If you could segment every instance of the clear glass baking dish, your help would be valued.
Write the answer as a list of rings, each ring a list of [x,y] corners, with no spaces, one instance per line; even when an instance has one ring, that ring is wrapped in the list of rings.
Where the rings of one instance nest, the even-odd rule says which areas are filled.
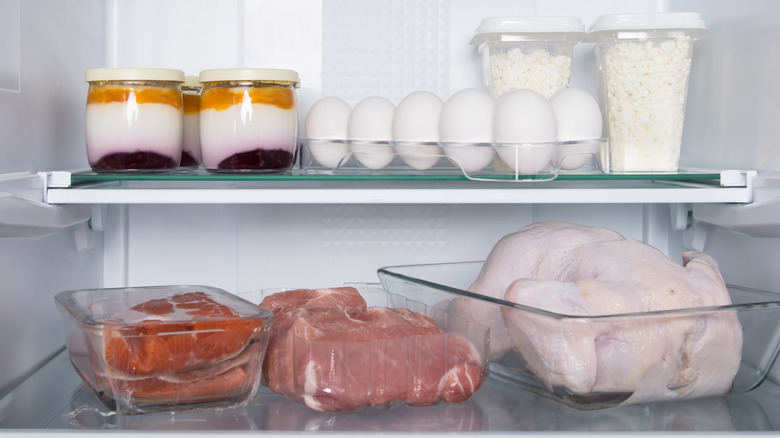
[[[260,382],[260,369],[268,340],[267,330],[272,318],[272,313],[219,288],[181,285],[77,290],[59,292],[55,298],[65,332],[66,345],[71,363],[79,375],[108,408],[120,414],[136,414],[152,412],[235,405],[246,401],[256,393]]]
[[[765,380],[777,356],[780,342],[780,294],[730,286],[732,305],[640,313],[596,316],[574,316],[549,312],[474,293],[467,290],[482,268],[483,261],[469,261],[437,264],[382,267],[378,271],[379,279],[386,290],[429,304],[450,302],[468,306],[485,306],[489,309],[500,310],[505,322],[510,321],[517,326],[518,320],[542,334],[547,341],[545,345],[537,344],[536,348],[562,348],[563,356],[573,358],[584,349],[592,353],[593,345],[609,334],[625,340],[623,361],[631,361],[654,341],[654,333],[674,331],[682,327],[679,336],[669,336],[663,340],[683,350],[686,336],[695,336],[697,328],[711,324],[728,324],[741,330],[742,350],[733,352],[739,360],[735,376],[723,388],[723,382],[717,387],[707,387],[706,381],[696,382],[696,374],[686,383],[671,385],[671,380],[659,377],[669,370],[668,357],[659,357],[637,371],[633,389],[605,390],[582,392],[563,386],[549,386],[538,377],[545,374],[538,364],[538,351],[526,348],[527,358],[520,354],[516,348],[501,356],[491,358],[491,375],[518,387],[579,409],[591,410],[650,402],[693,399],[732,393],[744,393],[756,388]],[[706,357],[706,351],[683,352],[698,356],[704,362],[718,368],[719,357]],[[491,341],[497,341],[498,334],[494,328],[491,332]],[[596,357],[596,361],[608,360],[608,357]],[[695,360],[696,356],[685,359]]]

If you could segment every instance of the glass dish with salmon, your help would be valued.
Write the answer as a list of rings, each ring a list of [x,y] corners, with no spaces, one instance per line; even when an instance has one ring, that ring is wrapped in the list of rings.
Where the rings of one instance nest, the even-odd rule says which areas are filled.
[[[56,295],[55,300],[61,314],[70,360],[83,381],[92,389],[106,406],[120,414],[133,414],[191,408],[235,405],[247,400],[255,394],[260,383],[261,367],[268,341],[268,329],[272,316],[271,312],[218,288],[202,286],[156,286],[65,291]]]

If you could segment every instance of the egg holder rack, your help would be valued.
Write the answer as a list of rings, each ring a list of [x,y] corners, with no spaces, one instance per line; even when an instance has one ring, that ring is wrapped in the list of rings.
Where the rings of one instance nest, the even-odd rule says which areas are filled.
[[[299,169],[303,174],[362,175],[464,175],[468,180],[495,181],[541,182],[553,180],[563,173],[590,174],[604,174],[600,158],[604,153],[608,143],[605,138],[588,140],[553,142],[521,143],[416,142],[301,139],[298,160]]]

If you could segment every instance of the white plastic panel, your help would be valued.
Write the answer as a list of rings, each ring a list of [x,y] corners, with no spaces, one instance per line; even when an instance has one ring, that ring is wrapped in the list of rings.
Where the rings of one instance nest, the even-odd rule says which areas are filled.
[[[243,27],[243,2],[239,0],[136,0],[132,1],[108,0],[107,20],[108,26],[106,38],[109,44],[107,48],[106,67],[138,67],[171,68],[183,70],[186,74],[197,75],[202,69],[241,67],[241,31]]]
[[[20,74],[21,30],[20,21],[20,0],[6,0],[0,3],[0,57],[3,61],[0,65],[0,92],[19,92]]]
[[[236,291],[278,287],[316,287],[340,285],[346,282],[377,282],[376,269],[385,265],[483,259],[498,239],[532,221],[532,207],[522,205],[477,206],[443,205],[343,205],[145,206],[129,206],[128,285],[187,283],[201,283]]]
[[[758,0],[734,2],[715,2],[704,0],[684,0],[671,2],[675,10],[701,10],[709,31],[696,43],[690,82],[681,160],[681,165],[696,165],[706,167],[752,168],[762,170],[780,170],[780,155],[777,144],[777,122],[780,118],[780,108],[777,104],[777,97],[780,93],[780,84],[775,73],[780,69],[780,53],[777,49],[777,42],[780,37],[780,4],[772,0]]]
[[[84,144],[84,107],[87,88],[83,79],[84,69],[89,66],[102,64],[105,40],[104,27],[104,4],[102,0],[79,0],[77,4],[55,0],[41,0],[17,2],[12,1],[3,2],[3,11],[11,15],[3,17],[11,28],[6,29],[1,25],[3,35],[10,32],[9,40],[3,39],[3,44],[9,44],[8,58],[3,57],[0,63],[3,67],[18,71],[19,78],[12,91],[0,90],[0,173],[62,169],[86,168],[86,154]],[[14,50],[19,50],[18,56],[14,56]],[[14,12],[14,5],[18,6],[18,12]]]
[[[85,234],[91,233],[83,223],[59,232],[36,238],[0,238],[0,277],[3,286],[0,290],[0,299],[5,304],[0,319],[0,348],[3,352],[0,370],[0,394],[5,392],[15,379],[22,377],[37,364],[62,347],[64,341],[60,319],[55,306],[53,296],[60,291],[77,288],[102,286],[102,272],[100,268],[102,255],[102,242],[100,234],[90,235],[88,245],[83,245]]]

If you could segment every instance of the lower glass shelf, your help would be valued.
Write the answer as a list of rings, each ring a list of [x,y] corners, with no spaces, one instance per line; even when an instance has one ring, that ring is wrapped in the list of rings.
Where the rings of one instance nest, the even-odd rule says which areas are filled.
[[[773,413],[780,409],[780,387],[768,380],[758,388],[745,394],[677,402],[630,406],[594,411],[581,411],[520,390],[491,377],[474,396],[462,403],[442,403],[427,407],[398,406],[387,409],[369,409],[353,414],[319,413],[263,387],[257,396],[243,406],[124,416],[116,415],[103,406],[95,394],[82,383],[63,351],[0,400],[0,435],[39,430],[48,434],[58,432],[90,431],[90,437],[120,431],[154,431],[157,435],[178,434],[184,431],[212,431],[221,435],[256,431],[292,434],[325,431],[345,436],[366,435],[376,433],[420,433],[428,435],[442,435],[454,433],[579,432],[649,432],[698,431],[721,435],[726,432],[779,430],[780,426]]]

